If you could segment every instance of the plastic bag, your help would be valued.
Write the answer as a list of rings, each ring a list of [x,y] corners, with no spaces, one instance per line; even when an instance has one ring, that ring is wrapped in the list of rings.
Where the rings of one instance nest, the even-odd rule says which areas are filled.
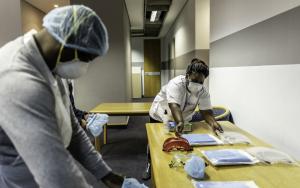
[[[169,165],[170,169],[171,168],[183,167],[189,159],[190,159],[194,156],[196,156],[196,155],[192,153],[190,154],[185,155],[187,154],[176,153],[178,154],[174,154],[172,159]]]
[[[145,185],[140,183],[134,178],[125,178],[121,188],[149,188]]]
[[[205,174],[205,163],[203,159],[197,156],[192,156],[186,163],[184,167],[184,169],[187,173],[190,176],[197,179],[203,179]]]
[[[202,151],[203,155],[215,166],[226,165],[233,165],[250,164],[254,164],[259,162],[259,160],[258,160],[246,152],[242,150],[234,149],[222,149],[220,150],[216,150]]]
[[[242,134],[236,132],[226,131],[223,133],[219,133],[219,136],[221,140],[222,140],[224,144],[251,144],[251,142],[249,138]]]
[[[299,163],[298,163],[287,154],[283,152],[279,151],[275,149],[264,147],[253,147],[246,150],[246,151],[257,158],[259,160],[268,164],[274,164],[279,163],[288,164],[299,165]]]
[[[254,181],[219,181],[198,181],[192,180],[192,182],[195,188],[258,188]]]
[[[94,137],[96,137],[100,135],[102,133],[103,129],[103,125],[105,125],[109,120],[109,116],[106,114],[91,114],[88,116],[87,123],[87,128],[91,133]]]
[[[169,162],[169,167],[172,168],[183,167],[188,159],[189,159],[189,156],[182,154],[177,154],[173,155],[173,157],[170,163]]]

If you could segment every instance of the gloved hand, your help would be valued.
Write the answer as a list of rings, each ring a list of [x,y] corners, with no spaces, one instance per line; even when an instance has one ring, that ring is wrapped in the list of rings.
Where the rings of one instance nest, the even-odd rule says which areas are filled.
[[[195,156],[191,156],[193,157],[187,161],[184,167],[184,169],[187,173],[190,176],[197,179],[202,179],[204,178],[205,170],[205,163],[203,159],[199,157]]]
[[[149,188],[145,185],[140,183],[134,178],[125,178],[125,179],[122,185],[122,188]]]
[[[87,129],[91,132],[91,134],[95,137],[99,136],[102,132],[103,131],[103,127],[109,120],[109,116],[106,114],[90,114],[87,120],[87,126],[86,124]]]

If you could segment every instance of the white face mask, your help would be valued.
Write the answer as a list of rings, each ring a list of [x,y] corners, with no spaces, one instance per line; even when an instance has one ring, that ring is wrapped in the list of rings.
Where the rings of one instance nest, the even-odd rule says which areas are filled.
[[[64,62],[60,62],[61,52],[62,54],[63,45],[60,50],[59,55],[57,59],[56,68],[55,66],[54,73],[55,73],[59,76],[66,79],[74,79],[78,78],[82,76],[86,73],[88,69],[89,63],[80,61],[78,57],[78,54],[76,48],[75,51],[75,58],[71,61]]]
[[[88,69],[89,63],[73,60],[73,61],[61,63],[57,65],[54,71],[56,74],[63,78],[70,79],[74,79],[78,78],[82,76],[86,73]]]
[[[188,88],[191,92],[191,94],[196,94],[202,89],[203,85],[199,83],[191,82],[189,82]]]

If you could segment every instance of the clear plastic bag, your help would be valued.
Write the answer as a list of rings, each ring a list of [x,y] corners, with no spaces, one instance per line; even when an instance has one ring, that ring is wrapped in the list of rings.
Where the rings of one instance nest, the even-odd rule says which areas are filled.
[[[251,142],[249,138],[244,135],[240,133],[230,131],[226,131],[223,133],[219,133],[219,136],[221,140],[222,140],[224,144],[251,144]]]
[[[174,168],[183,167],[185,165],[186,159],[187,161],[189,157],[187,155],[181,154],[176,154],[174,155],[173,156],[173,157],[170,163],[169,162],[169,166],[170,168]]]
[[[275,149],[264,147],[253,147],[246,150],[248,153],[255,157],[259,160],[264,163],[271,164],[275,164],[279,163],[286,164],[299,165],[299,163],[298,163],[287,154],[283,152],[279,151]]]
[[[192,154],[186,154],[188,155],[180,153],[175,153],[177,154],[174,154],[172,159],[170,163],[169,162],[169,167],[172,168],[184,167],[184,166],[188,160],[192,158],[193,156],[197,156],[196,155],[191,153]]]
[[[248,165],[254,164],[259,162],[259,160],[258,160],[243,150],[235,149],[221,149],[219,150],[214,150],[202,151],[203,155],[215,166],[228,165],[237,165],[250,164]]]

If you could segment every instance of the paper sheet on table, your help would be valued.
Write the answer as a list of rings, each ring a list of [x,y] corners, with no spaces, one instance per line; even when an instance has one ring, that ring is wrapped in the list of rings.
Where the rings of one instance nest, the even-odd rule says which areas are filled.
[[[209,134],[183,134],[182,137],[188,140],[189,144],[195,146],[200,145],[198,146],[212,145],[216,145],[223,144],[223,142],[214,136]]]
[[[202,151],[203,155],[215,166],[222,165],[233,165],[250,164],[254,164],[259,162],[259,160],[258,160],[246,152],[242,150],[234,149],[222,149],[220,150],[216,150]]]
[[[254,181],[223,181],[225,182],[217,181],[197,181],[193,180],[192,182],[195,188],[258,188]]]

